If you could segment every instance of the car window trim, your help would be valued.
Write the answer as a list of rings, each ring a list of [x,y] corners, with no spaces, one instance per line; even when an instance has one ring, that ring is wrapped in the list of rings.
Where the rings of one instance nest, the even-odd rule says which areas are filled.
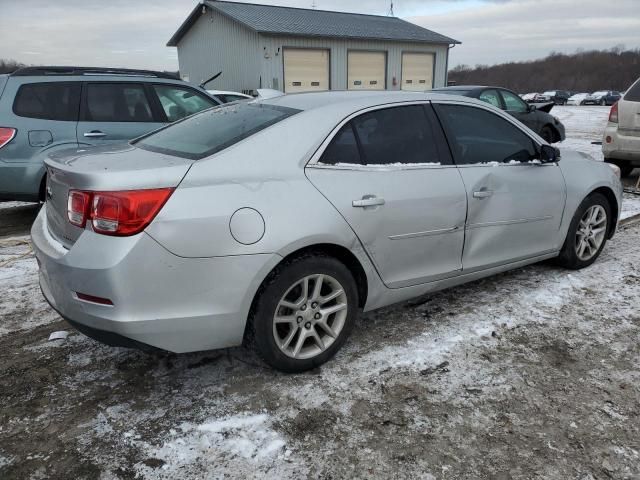
[[[95,124],[104,123],[108,123],[112,124],[117,123],[129,124],[134,123],[158,123],[154,114],[152,101],[145,85],[146,82],[132,81],[84,81],[82,84],[80,116],[79,117],[79,122],[93,123]],[[121,120],[93,120],[88,118],[89,113],[87,97],[89,85],[109,85],[118,84],[133,85],[141,87],[144,93],[150,108],[152,116],[152,121],[144,122],[132,120],[125,121]]]
[[[441,123],[450,148],[454,163],[457,168],[478,168],[483,167],[487,168],[514,167],[530,166],[535,165],[536,167],[547,166],[557,166],[558,162],[535,164],[526,162],[512,163],[497,162],[497,164],[488,163],[460,164],[456,156],[455,151],[452,147],[450,137],[453,137],[445,118],[438,112],[437,105],[454,105],[472,107],[481,109],[498,116],[511,124],[532,140],[539,154],[542,145],[546,144],[543,139],[532,137],[530,133],[537,135],[533,132],[528,132],[521,127],[519,121],[504,111],[494,108],[486,108],[485,105],[468,102],[449,100],[432,101],[435,112]]]
[[[347,124],[357,117],[366,113],[395,107],[418,106],[432,105],[432,100],[409,100],[400,102],[393,102],[367,107],[351,113],[337,124],[324,139],[305,165],[304,168],[311,168],[343,170],[383,171],[406,170],[438,169],[447,168],[456,168],[453,158],[449,157],[451,164],[430,165],[411,163],[398,165],[384,164],[346,164],[334,165],[320,163],[324,153],[335,137],[342,129]],[[356,133],[356,139],[359,144],[359,139]],[[438,152],[440,155],[440,149],[438,148]],[[361,153],[361,163],[362,161],[362,151]]]

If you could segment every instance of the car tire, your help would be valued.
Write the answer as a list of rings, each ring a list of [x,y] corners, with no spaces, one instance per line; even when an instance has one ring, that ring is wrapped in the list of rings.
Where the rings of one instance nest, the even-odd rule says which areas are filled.
[[[556,136],[554,131],[552,127],[548,125],[543,126],[543,127],[540,132],[540,136],[548,143],[553,143],[555,140]]]
[[[247,339],[266,363],[277,370],[289,373],[298,373],[318,367],[332,358],[347,340],[359,315],[358,290],[353,276],[347,267],[337,259],[323,254],[312,253],[294,258],[276,268],[262,286],[252,307],[247,332]],[[335,295],[331,300],[325,300]],[[318,281],[322,282],[318,288]]]
[[[575,270],[587,267],[594,263],[601,253],[607,241],[611,216],[611,207],[606,197],[599,193],[594,193],[583,200],[576,211],[571,222],[562,250],[557,260],[560,265],[566,268]]]

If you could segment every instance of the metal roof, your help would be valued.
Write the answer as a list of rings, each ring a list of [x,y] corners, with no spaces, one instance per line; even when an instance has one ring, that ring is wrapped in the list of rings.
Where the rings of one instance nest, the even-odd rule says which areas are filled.
[[[205,0],[195,8],[169,41],[167,46],[176,46],[202,13],[202,5],[209,7],[259,33],[301,36],[415,42],[437,44],[458,44],[458,41],[395,17],[380,16],[276,6],[213,0]]]

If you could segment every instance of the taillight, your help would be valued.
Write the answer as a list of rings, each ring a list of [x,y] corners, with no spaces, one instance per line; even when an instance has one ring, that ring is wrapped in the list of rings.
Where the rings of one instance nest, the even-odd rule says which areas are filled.
[[[0,127],[0,148],[4,147],[6,145],[15,137],[17,130],[13,128],[4,127]]]
[[[68,208],[67,213],[69,222],[73,225],[84,228],[86,224],[91,198],[91,194],[83,191],[71,190],[68,196]]]
[[[115,236],[129,236],[137,234],[146,228],[169,198],[174,189],[170,188],[112,192],[89,192],[69,191],[69,222],[82,228],[89,220],[96,233]],[[83,199],[87,199],[87,208],[81,222],[78,223],[80,210],[83,206],[80,199],[80,195],[84,195]],[[72,221],[72,211],[74,215]]]
[[[618,102],[614,103],[610,111],[609,118],[609,122],[613,123],[617,123],[619,122],[618,115]]]

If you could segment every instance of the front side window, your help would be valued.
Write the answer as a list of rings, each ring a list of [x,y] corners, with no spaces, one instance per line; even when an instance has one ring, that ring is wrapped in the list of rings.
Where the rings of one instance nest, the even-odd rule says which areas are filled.
[[[136,141],[135,145],[140,148],[176,156],[195,160],[203,158],[223,150],[238,142],[267,128],[299,112],[299,110],[264,104],[237,103],[207,110],[166,127]]]
[[[502,90],[501,92],[505,105],[507,111],[512,112],[520,113],[524,113],[528,111],[528,107],[524,101],[516,95],[508,91]]]
[[[153,87],[159,99],[168,121],[173,122],[217,105],[214,101],[189,89],[168,85],[154,85]]]
[[[85,120],[96,122],[153,122],[153,115],[143,86],[139,84],[117,83],[89,83],[86,87],[86,109]]]
[[[447,125],[447,133],[458,164],[488,164],[493,162],[506,163],[514,163],[527,162],[538,158],[537,148],[532,139],[514,125],[494,113],[475,107],[442,104],[437,106],[437,110]]]
[[[49,120],[68,121],[77,121],[78,117],[80,94],[80,83],[54,82],[49,83],[37,83],[25,84],[20,87],[14,101],[13,110],[16,115],[24,117]]]
[[[363,114],[353,120],[353,125],[361,146],[362,161],[368,165],[379,165],[399,163],[403,164],[440,163],[437,145],[431,125],[427,118],[427,114],[423,106],[413,106],[389,108]]]
[[[480,100],[490,104],[498,108],[502,108],[498,92],[495,90],[486,90],[481,93],[479,98]]]

